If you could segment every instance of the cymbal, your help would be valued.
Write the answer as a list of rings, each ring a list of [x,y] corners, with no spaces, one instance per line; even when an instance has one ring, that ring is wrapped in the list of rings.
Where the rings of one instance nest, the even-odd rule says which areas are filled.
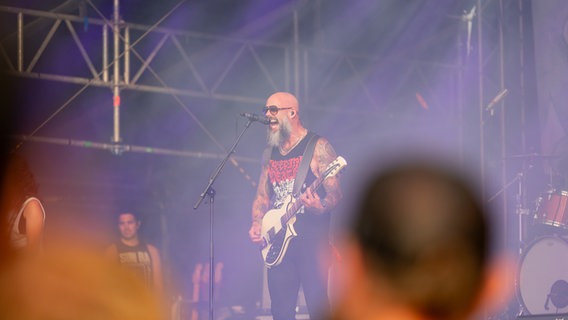
[[[537,153],[529,153],[527,154],[520,154],[507,156],[503,159],[527,159],[531,158],[550,159],[556,159],[561,157],[557,155],[541,155]]]

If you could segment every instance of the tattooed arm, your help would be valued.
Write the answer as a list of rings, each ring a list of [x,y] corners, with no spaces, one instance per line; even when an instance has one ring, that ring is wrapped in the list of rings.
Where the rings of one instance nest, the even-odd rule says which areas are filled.
[[[305,192],[301,199],[307,209],[309,208],[320,214],[330,211],[337,206],[342,197],[342,194],[339,183],[339,178],[336,174],[336,176],[329,177],[323,181],[323,186],[326,192],[325,198],[321,199],[316,192]],[[330,163],[336,159],[337,155],[335,151],[327,139],[320,137],[316,144],[313,157],[309,167],[318,179],[325,171]]]
[[[270,196],[269,194],[268,171],[268,161],[263,159],[263,164],[260,176],[257,190],[255,198],[252,205],[252,224],[249,230],[249,236],[251,240],[255,243],[260,243],[262,240],[260,236],[261,226],[263,217],[269,207]]]

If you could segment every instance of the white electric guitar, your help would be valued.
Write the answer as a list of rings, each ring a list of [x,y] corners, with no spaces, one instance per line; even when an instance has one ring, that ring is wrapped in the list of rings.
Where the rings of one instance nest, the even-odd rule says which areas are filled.
[[[285,254],[291,239],[297,235],[293,225],[296,220],[296,214],[302,208],[303,204],[291,195],[280,208],[269,210],[264,216],[262,220],[261,231],[261,237],[263,240],[261,247],[261,254],[267,267],[271,267],[280,264]],[[325,179],[337,175],[347,165],[346,161],[343,157],[339,156],[331,163],[330,163],[324,173],[311,184],[306,190],[310,189],[315,192],[321,185]]]

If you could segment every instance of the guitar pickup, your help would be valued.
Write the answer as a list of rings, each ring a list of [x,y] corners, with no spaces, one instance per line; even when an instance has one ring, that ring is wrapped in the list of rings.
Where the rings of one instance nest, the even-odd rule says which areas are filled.
[[[268,230],[267,234],[268,242],[271,242],[275,235],[275,231],[274,228],[272,228]]]

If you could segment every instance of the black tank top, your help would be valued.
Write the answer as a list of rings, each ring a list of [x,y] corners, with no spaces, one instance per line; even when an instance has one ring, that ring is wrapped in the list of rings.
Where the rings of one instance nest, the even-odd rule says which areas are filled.
[[[120,264],[138,276],[151,288],[153,287],[153,277],[152,272],[153,266],[151,257],[146,243],[141,240],[137,246],[130,246],[126,245],[121,241],[117,241],[116,245]]]
[[[281,154],[278,147],[273,147],[268,165],[268,179],[272,189],[271,197],[272,208],[279,208],[287,201],[292,193],[295,180],[304,151],[310,139],[315,133],[309,131],[299,144],[293,148],[290,152],[285,155]],[[328,213],[324,214],[315,214],[302,208],[296,216],[297,219],[294,226],[298,234],[297,240],[310,239],[309,243],[316,243],[322,240],[328,243],[330,215]],[[306,187],[310,185],[316,178],[311,169],[309,169],[300,192],[304,192]],[[323,188],[319,188],[317,193],[322,197],[326,196]]]

